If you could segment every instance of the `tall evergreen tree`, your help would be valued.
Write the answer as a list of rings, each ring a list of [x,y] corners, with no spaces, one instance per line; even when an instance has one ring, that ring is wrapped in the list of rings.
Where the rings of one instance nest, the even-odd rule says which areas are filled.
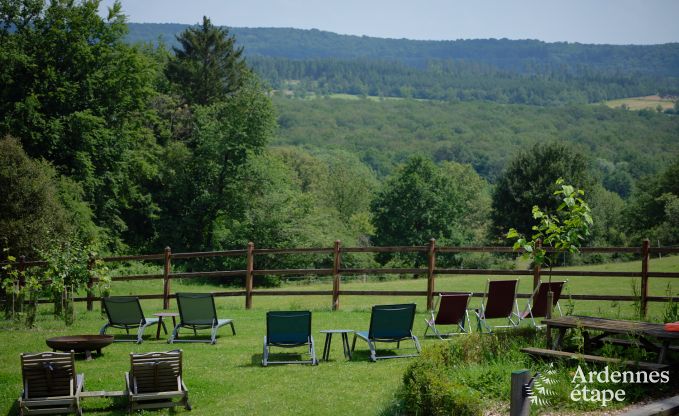
[[[214,26],[208,18],[204,16],[201,26],[189,28],[176,37],[181,47],[172,47],[176,55],[169,61],[166,71],[167,78],[176,86],[178,91],[189,104],[196,104],[207,105],[221,100],[226,96],[234,93],[243,85],[245,74],[248,69],[242,56],[243,48],[235,46],[235,37],[229,35],[228,29],[224,29]]]

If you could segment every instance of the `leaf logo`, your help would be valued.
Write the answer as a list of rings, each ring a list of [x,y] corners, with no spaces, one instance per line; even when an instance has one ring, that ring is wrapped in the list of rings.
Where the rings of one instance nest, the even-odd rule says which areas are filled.
[[[548,387],[556,383],[555,377],[556,371],[553,367],[553,363],[550,363],[550,367],[543,372],[538,374],[534,380],[533,387],[528,395],[532,405],[543,406],[549,406],[551,403],[549,399],[557,394]]]

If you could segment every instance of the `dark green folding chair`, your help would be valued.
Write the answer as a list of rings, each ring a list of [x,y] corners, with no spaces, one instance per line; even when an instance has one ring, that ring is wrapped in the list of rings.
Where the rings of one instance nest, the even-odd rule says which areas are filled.
[[[369,331],[355,332],[352,347],[352,351],[355,349],[356,339],[361,338],[367,342],[370,350],[370,359],[374,362],[379,359],[399,358],[412,357],[417,356],[421,350],[417,337],[413,335],[412,330],[416,306],[415,304],[396,304],[394,305],[377,305],[372,308],[371,318]],[[410,339],[414,342],[417,354],[394,355],[388,356],[377,356],[375,345],[376,342],[382,342],[397,343],[397,348],[400,348],[400,341]]]
[[[108,328],[124,329],[128,335],[131,329],[137,329],[137,334],[136,339],[113,339],[117,342],[131,342],[142,343],[142,338],[145,328],[152,325],[158,325],[159,318],[145,318],[138,298],[130,296],[115,296],[111,297],[106,297],[102,299],[105,311],[109,321],[100,330],[100,335],[104,335]],[[165,327],[163,322],[163,329]]]
[[[234,336],[236,333],[232,319],[218,319],[213,295],[210,293],[177,293],[176,296],[180,317],[180,321],[175,327],[167,343],[182,342],[208,342],[212,344],[216,344],[216,336],[218,328],[225,325],[230,325]],[[183,327],[192,329],[197,337],[197,330],[207,329],[211,329],[211,336],[209,340],[198,339],[177,339],[179,331]]]
[[[269,311],[266,316],[266,335],[264,338],[264,343],[262,365],[266,366],[269,364],[308,364],[317,365],[318,361],[316,358],[313,336],[311,334],[311,311]],[[304,346],[308,346],[308,352],[310,356],[310,360],[281,361],[269,361],[270,348],[271,346],[286,348],[290,348]]]

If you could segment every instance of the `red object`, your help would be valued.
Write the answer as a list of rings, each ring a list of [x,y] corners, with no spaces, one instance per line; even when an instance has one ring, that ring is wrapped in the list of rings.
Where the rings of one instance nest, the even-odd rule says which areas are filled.
[[[672,323],[667,323],[664,325],[664,329],[667,331],[674,332],[679,332],[679,322],[676,322]]]

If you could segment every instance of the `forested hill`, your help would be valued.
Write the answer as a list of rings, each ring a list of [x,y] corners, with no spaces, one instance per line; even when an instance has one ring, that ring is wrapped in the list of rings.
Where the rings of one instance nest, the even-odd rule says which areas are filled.
[[[440,41],[426,41],[402,39],[386,39],[373,37],[341,35],[325,31],[284,28],[229,28],[249,56],[260,56],[296,59],[309,59],[328,58],[345,59],[366,58],[378,60],[397,61],[414,67],[424,67],[429,60],[464,60],[486,63],[502,69],[531,73],[542,72],[546,68],[561,67],[576,68],[583,66],[600,70],[666,76],[679,76],[679,43],[656,45],[596,45],[560,42],[548,43],[536,40],[519,40],[497,39]],[[189,25],[175,24],[130,23],[128,40],[132,42],[154,42],[160,39],[171,46],[176,42],[175,36]]]

